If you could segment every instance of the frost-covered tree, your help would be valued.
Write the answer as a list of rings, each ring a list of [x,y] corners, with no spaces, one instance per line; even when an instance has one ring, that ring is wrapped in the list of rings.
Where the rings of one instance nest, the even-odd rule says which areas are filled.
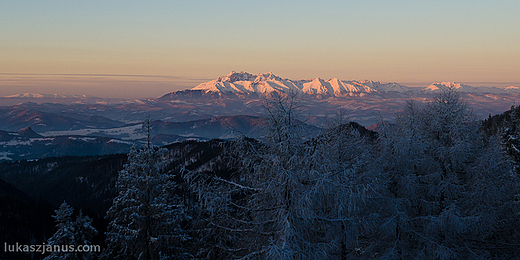
[[[498,143],[492,139],[485,138],[480,131],[479,124],[472,115],[470,110],[455,90],[450,89],[438,95],[431,103],[423,105],[412,102],[408,103],[403,113],[398,116],[395,127],[388,127],[381,136],[381,154],[376,166],[386,175],[387,199],[381,206],[380,240],[378,238],[379,256],[389,259],[489,259],[497,255],[496,246],[512,249],[503,239],[504,223],[513,223],[517,218],[510,212],[519,212],[514,198],[518,191],[518,178],[511,170],[511,166],[500,151]]]
[[[303,129],[297,118],[298,105],[292,103],[291,96],[279,96],[267,103],[268,119],[266,139],[258,141],[244,137],[229,144],[226,148],[227,153],[212,165],[221,165],[230,161],[231,172],[186,171],[185,177],[195,191],[200,208],[200,232],[197,236],[205,246],[197,257],[211,259],[507,259],[513,256],[520,237],[519,205],[517,195],[520,191],[518,177],[495,139],[486,137],[468,107],[454,90],[450,89],[426,104],[409,102],[403,112],[397,117],[395,125],[385,124],[378,139],[341,120],[313,138],[301,134]]]
[[[44,259],[49,260],[81,259],[80,260],[94,259],[96,253],[92,250],[86,250],[86,252],[82,252],[75,250],[78,246],[82,247],[81,251],[85,251],[85,246],[90,246],[92,237],[97,234],[97,230],[91,225],[92,220],[88,216],[84,216],[81,211],[74,221],[73,218],[73,208],[65,202],[63,202],[57,211],[55,210],[56,215],[53,216],[56,222],[57,232],[48,241],[47,245],[53,247],[53,252]],[[69,247],[74,245],[74,248]]]
[[[268,125],[266,139],[260,142],[245,137],[233,142],[227,150],[227,156],[234,159],[232,165],[237,172],[227,178],[216,176],[203,176],[192,171],[186,176],[193,185],[207,211],[209,231],[223,238],[219,242],[213,238],[215,251],[220,251],[218,257],[229,259],[241,258],[248,259],[332,259],[355,255],[358,239],[364,232],[368,232],[368,218],[361,217],[371,207],[363,200],[369,198],[374,189],[371,184],[378,178],[370,178],[365,174],[370,155],[369,146],[359,132],[348,125],[336,125],[315,139],[305,139],[301,122],[297,120],[299,109],[298,101],[293,95],[273,96],[266,105]]]
[[[520,106],[516,107],[512,106],[509,115],[509,121],[505,122],[502,130],[503,134],[504,144],[508,153],[513,159],[517,164],[520,163]]]
[[[379,196],[381,192],[381,173],[370,169],[373,161],[373,137],[369,131],[364,132],[360,131],[362,127],[352,122],[348,123],[343,120],[339,120],[334,124],[330,125],[325,131],[311,142],[309,154],[305,160],[308,169],[314,172],[312,189],[310,189],[309,198],[312,202],[312,214],[310,219],[314,224],[317,234],[321,234],[319,242],[329,244],[325,259],[358,259],[362,253],[370,254],[372,242],[369,238],[377,233],[374,227],[378,221],[377,214],[380,201]]]
[[[150,144],[150,134],[146,145],[141,148],[132,147],[128,157],[128,162],[120,172],[116,185],[119,192],[107,214],[106,218],[110,220],[107,233],[107,250],[103,253],[106,259],[181,259],[189,257],[183,245],[188,238],[180,223],[187,218],[184,205],[175,193],[176,185],[173,179],[174,176],[164,172],[165,166],[168,162],[167,155],[167,149],[161,149]],[[151,130],[150,121],[146,120],[145,125],[148,134]]]

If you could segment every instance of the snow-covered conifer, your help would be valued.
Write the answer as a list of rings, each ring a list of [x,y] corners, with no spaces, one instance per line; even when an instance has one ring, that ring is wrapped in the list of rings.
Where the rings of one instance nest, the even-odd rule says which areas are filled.
[[[108,259],[181,259],[189,256],[183,244],[188,238],[181,226],[181,221],[186,220],[185,208],[175,193],[176,184],[173,180],[173,176],[164,172],[164,167],[167,163],[167,149],[161,149],[151,145],[149,132],[151,127],[149,119],[145,123],[148,133],[147,144],[141,148],[132,147],[128,157],[128,162],[120,172],[117,182],[118,195],[114,200],[112,206],[107,213],[107,217],[110,221],[107,233],[107,249],[104,253],[104,257]]]
[[[72,216],[73,212],[73,208],[64,201],[54,216],[56,222],[57,232],[48,240],[47,247],[52,247],[52,253],[45,258],[47,260],[53,260],[82,259],[80,260],[94,259],[95,254],[95,250],[85,250],[87,246],[91,246],[91,240],[93,236],[97,234],[97,230],[91,225],[92,220],[88,216],[84,216],[81,211],[74,221]],[[80,246],[82,250],[75,250]]]
[[[500,152],[498,144],[491,139],[483,138],[478,123],[467,106],[453,88],[439,94],[432,102],[424,105],[410,102],[402,113],[397,118],[396,126],[388,128],[381,136],[381,153],[377,166],[386,175],[387,201],[381,205],[381,222],[379,226],[381,233],[378,245],[381,257],[396,259],[486,259],[491,257],[492,247],[484,241],[493,240],[492,236],[500,232],[496,225],[507,219],[504,213],[517,207],[510,203],[518,191],[517,177],[511,174],[511,167]]]

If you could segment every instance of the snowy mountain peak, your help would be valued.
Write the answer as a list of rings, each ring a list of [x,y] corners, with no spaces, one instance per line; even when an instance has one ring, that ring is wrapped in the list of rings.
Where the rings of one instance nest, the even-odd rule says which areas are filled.
[[[469,88],[474,88],[470,86],[454,82],[433,82],[431,85],[424,89],[426,91],[437,91],[446,89],[450,88],[457,89],[461,90]]]
[[[281,77],[276,75],[271,72],[266,72],[268,73],[262,73],[258,74],[256,79],[255,82],[261,82],[270,80],[273,81],[280,81],[285,80]]]
[[[512,86],[504,89],[503,88],[491,87],[482,86],[480,87],[475,87],[468,85],[463,84],[454,82],[434,82],[428,87],[422,90],[425,92],[437,92],[445,90],[449,88],[455,89],[459,92],[470,93],[492,94],[509,93],[520,93],[520,88]]]
[[[43,98],[44,96],[44,95],[37,93],[21,93],[19,94],[11,95],[7,96],[3,96],[6,98]]]
[[[257,77],[254,75],[246,72],[242,72],[244,71],[238,73],[234,71],[233,71],[224,77],[222,77],[220,78],[222,82],[227,82],[246,81],[250,81],[255,79]]]
[[[238,72],[232,71],[227,75],[208,82],[202,83],[191,89],[194,90],[201,90],[205,92],[230,93],[246,95],[256,93],[263,93],[280,92],[287,93],[292,92],[316,95],[323,97],[336,97],[362,95],[373,93],[383,93],[388,91],[397,92],[405,92],[410,91],[410,88],[394,83],[382,83],[368,80],[360,81],[343,81],[337,78],[326,80],[320,77],[306,80],[294,80],[283,78],[270,72],[255,75],[245,72]]]
[[[494,87],[475,87],[455,82],[434,82],[429,86],[425,88],[412,88],[393,82],[386,83],[377,81],[365,80],[341,80],[337,78],[332,78],[328,80],[318,77],[312,79],[298,80],[293,80],[281,77],[270,72],[262,73],[256,75],[245,72],[238,72],[232,71],[227,75],[208,82],[202,83],[191,89],[194,90],[201,90],[205,92],[212,92],[221,94],[230,93],[241,95],[259,94],[275,92],[290,93],[290,92],[314,95],[320,98],[331,97],[361,96],[379,94],[405,95],[407,96],[414,92],[433,93],[452,88],[460,92],[469,93],[488,93],[492,94],[507,93],[520,93],[520,88],[512,86],[505,89]]]
[[[285,80],[279,76],[276,75],[271,72],[254,75],[250,73],[242,71],[240,72],[233,71],[223,77],[220,77],[215,81],[220,82],[231,82],[231,83],[243,81],[259,82],[272,81],[280,81]]]

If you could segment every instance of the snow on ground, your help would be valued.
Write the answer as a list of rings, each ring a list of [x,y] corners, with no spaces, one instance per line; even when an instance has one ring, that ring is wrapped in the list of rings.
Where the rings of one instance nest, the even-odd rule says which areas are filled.
[[[3,160],[7,160],[11,161],[13,159],[7,156],[12,155],[13,155],[13,153],[7,152],[0,152],[0,161]]]
[[[29,145],[31,144],[31,140],[25,141],[23,141],[15,139],[13,140],[12,140],[5,142],[0,142],[0,145],[10,146],[25,145]]]
[[[71,136],[69,137],[68,138],[68,139],[73,140],[80,140],[86,142],[93,141],[97,139],[93,137],[79,137]]]
[[[112,140],[108,141],[108,143],[118,143],[132,145],[133,143],[125,141],[114,139],[110,139]]]
[[[51,141],[55,139],[53,138],[30,138],[32,139],[21,141],[23,140],[15,139],[8,141],[0,142],[0,145],[9,146],[29,145],[33,144],[32,143],[32,142],[39,141]]]
[[[76,130],[56,131],[50,131],[41,133],[41,135],[46,136],[62,136],[66,135],[85,136],[107,136],[121,139],[130,140],[140,139],[145,138],[145,134],[141,132],[142,124],[133,125],[116,128],[106,129],[80,129]]]

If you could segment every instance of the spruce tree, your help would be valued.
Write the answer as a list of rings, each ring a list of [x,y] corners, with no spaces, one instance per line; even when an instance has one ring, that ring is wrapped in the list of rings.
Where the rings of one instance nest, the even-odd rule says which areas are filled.
[[[150,139],[151,121],[146,119],[145,126],[147,133],[147,144],[141,148],[132,147],[128,157],[128,162],[120,172],[116,185],[119,192],[106,216],[110,221],[107,233],[107,248],[103,256],[107,259],[138,259],[143,260],[166,259],[181,259],[189,256],[183,246],[188,237],[181,227],[181,222],[186,218],[185,209],[179,198],[175,194],[176,185],[172,175],[165,173],[165,166],[168,162],[167,156],[168,150],[159,148],[151,144]]]
[[[88,216],[84,216],[81,211],[74,221],[72,215],[74,209],[64,201],[54,216],[56,223],[57,231],[48,241],[47,245],[53,247],[53,252],[44,259],[47,260],[66,260],[79,259],[81,260],[94,259],[95,255],[94,250],[88,250],[87,247],[92,246],[91,241],[92,237],[97,234],[97,230],[91,225],[92,220]]]

